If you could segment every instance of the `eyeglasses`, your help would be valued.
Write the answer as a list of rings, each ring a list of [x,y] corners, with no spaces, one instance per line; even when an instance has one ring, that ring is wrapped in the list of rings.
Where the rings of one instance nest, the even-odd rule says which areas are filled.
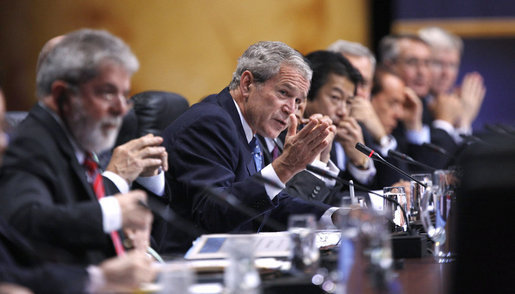
[[[431,65],[436,68],[441,69],[446,68],[454,70],[457,70],[459,66],[458,63],[450,62],[446,62],[439,60],[432,60]]]
[[[103,86],[91,89],[82,87],[87,92],[92,92],[92,96],[95,98],[106,102],[112,106],[118,101],[127,107],[131,108],[133,104],[133,100],[124,93],[119,93],[118,89],[115,87],[109,85],[107,86]],[[76,94],[80,91],[78,86],[68,84],[69,88],[72,89]]]
[[[429,67],[430,63],[431,65],[431,60],[429,59],[409,58],[403,59],[404,58],[400,58],[396,60],[406,66],[415,68],[416,67]]]

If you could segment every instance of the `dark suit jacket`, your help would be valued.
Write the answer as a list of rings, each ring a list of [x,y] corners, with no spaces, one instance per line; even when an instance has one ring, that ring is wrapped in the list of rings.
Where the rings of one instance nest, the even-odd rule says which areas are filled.
[[[77,160],[72,147],[63,129],[51,115],[51,114],[37,104],[29,113],[28,117],[19,125],[6,153],[0,175],[0,214],[14,227],[30,240],[46,258],[84,264],[93,264],[114,255],[113,246],[108,234],[103,233],[101,208],[87,179],[83,167]]]
[[[208,232],[225,232],[256,231],[256,226],[250,221],[257,216],[270,212],[270,217],[284,224],[290,214],[313,213],[320,217],[329,206],[323,204],[319,207],[282,192],[271,201],[262,185],[250,177],[255,171],[253,159],[236,107],[227,87],[217,95],[211,95],[189,109],[164,131],[164,144],[169,156],[169,169],[167,173],[167,180],[172,190],[172,208],[181,215],[190,220],[197,226]],[[242,204],[256,211],[256,215],[251,217],[240,212],[203,191],[204,186],[214,187],[237,196]],[[170,245],[169,250],[184,250],[191,246],[192,237],[176,231],[168,240]]]
[[[36,293],[83,293],[84,291],[88,275],[85,269],[73,266],[50,264],[43,264],[36,255],[34,250],[30,247],[24,238],[13,229],[0,217],[0,282],[12,283],[24,286]]]

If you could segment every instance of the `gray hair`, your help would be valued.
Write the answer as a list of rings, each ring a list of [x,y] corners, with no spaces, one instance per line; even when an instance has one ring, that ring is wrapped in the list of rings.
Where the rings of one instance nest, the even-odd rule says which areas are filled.
[[[99,74],[98,69],[104,62],[108,61],[115,62],[124,68],[128,73],[132,74],[138,70],[139,66],[139,62],[128,46],[122,40],[106,31],[100,30],[82,29],[67,34],[54,46],[49,50],[39,62],[36,75],[36,87],[37,95],[40,99],[50,94],[52,83],[57,80],[62,80],[75,85],[86,82]]]
[[[379,55],[380,59],[383,64],[388,61],[394,63],[399,56],[400,52],[400,48],[399,43],[403,40],[409,40],[423,44],[429,47],[431,46],[424,40],[418,36],[413,34],[397,34],[395,35],[388,35],[382,38],[379,45]]]
[[[232,79],[229,85],[229,89],[233,90],[239,87],[241,75],[247,70],[251,72],[258,83],[263,83],[265,82],[277,74],[282,66],[285,65],[291,66],[297,69],[302,76],[309,81],[311,81],[312,71],[301,54],[284,43],[275,41],[261,41],[250,46],[238,60],[238,63]]]
[[[368,58],[372,66],[372,70],[374,71],[376,64],[376,59],[372,52],[366,47],[361,44],[356,42],[352,42],[344,40],[338,40],[328,46],[327,50],[330,51],[342,54],[343,55],[347,55],[359,57],[364,57]]]
[[[434,48],[439,49],[454,49],[461,53],[463,52],[463,41],[457,36],[441,28],[437,27],[426,27],[419,30],[418,33],[419,36],[428,43]]]

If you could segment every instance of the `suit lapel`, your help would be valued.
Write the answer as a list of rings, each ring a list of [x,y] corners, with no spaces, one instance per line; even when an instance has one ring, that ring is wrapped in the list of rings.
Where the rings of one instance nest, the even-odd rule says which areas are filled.
[[[53,138],[63,155],[69,163],[74,173],[77,177],[87,193],[87,198],[97,200],[97,199],[90,185],[87,180],[85,171],[81,163],[79,163],[76,156],[70,140],[66,134],[63,126],[57,122],[55,118],[48,112],[50,111],[44,109],[38,104],[33,108],[32,113],[36,120],[40,121],[42,126],[46,128]]]

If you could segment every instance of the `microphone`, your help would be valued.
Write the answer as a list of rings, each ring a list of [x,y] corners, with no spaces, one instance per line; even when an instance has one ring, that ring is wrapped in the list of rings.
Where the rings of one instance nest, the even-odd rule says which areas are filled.
[[[445,149],[435,144],[424,142],[421,146],[425,147],[443,155],[449,158],[451,158],[451,157]]]
[[[325,170],[309,164],[306,167],[307,170],[312,172],[323,177],[335,180],[340,183],[345,185],[354,187],[360,190],[377,196],[393,203],[401,209],[407,227],[407,231],[410,231],[409,223],[406,212],[400,203],[393,199],[380,194],[373,191],[361,185],[354,183],[350,183],[349,181],[345,180],[338,176],[334,176],[334,175]]]
[[[228,204],[245,215],[249,217],[249,220],[256,218],[262,222],[266,212],[260,212],[246,205],[240,201],[237,197],[232,194],[219,189],[214,188],[209,186],[205,186],[203,191],[213,196],[220,201]],[[284,225],[268,217],[266,221],[267,226],[271,227],[274,231],[284,231]],[[252,177],[254,177],[259,173],[257,173]]]
[[[393,157],[391,158],[396,158],[403,161],[414,164],[420,167],[422,167],[433,171],[437,169],[433,167],[418,161],[414,159],[406,154],[390,149],[388,152],[388,156]]]
[[[355,147],[358,150],[369,157],[386,165],[401,174],[416,182],[421,185],[425,188],[427,188],[426,184],[414,178],[406,172],[387,161],[381,156],[379,154],[369,147],[358,142]]]

